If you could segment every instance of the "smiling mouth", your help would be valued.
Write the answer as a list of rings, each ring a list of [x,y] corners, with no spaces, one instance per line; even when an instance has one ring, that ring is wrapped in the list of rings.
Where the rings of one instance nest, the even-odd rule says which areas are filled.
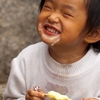
[[[53,46],[58,42],[60,41],[60,35],[58,34],[62,33],[56,29],[56,28],[49,25],[46,25],[46,23],[43,27],[41,23],[39,23],[38,30],[39,30],[39,34],[41,37],[43,41],[52,46]]]
[[[56,35],[59,34],[60,34],[62,33],[55,28],[47,25],[45,25],[44,28],[49,32]]]

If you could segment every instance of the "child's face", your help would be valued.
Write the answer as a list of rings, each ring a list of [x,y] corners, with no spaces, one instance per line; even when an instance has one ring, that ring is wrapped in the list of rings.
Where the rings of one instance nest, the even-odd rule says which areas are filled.
[[[80,35],[84,28],[86,23],[87,17],[87,16],[84,0],[46,0],[42,9],[39,15],[38,19],[38,23],[37,24],[39,28],[39,24],[41,24],[41,28],[42,32],[41,32],[38,30],[40,36],[43,41],[49,45],[53,44],[57,39],[56,39],[55,38],[59,38],[58,39],[57,43],[54,45],[59,46],[69,47],[72,46],[77,46],[81,45],[80,46],[84,45],[84,43],[83,39]],[[54,39],[56,40],[53,40],[54,37]]]

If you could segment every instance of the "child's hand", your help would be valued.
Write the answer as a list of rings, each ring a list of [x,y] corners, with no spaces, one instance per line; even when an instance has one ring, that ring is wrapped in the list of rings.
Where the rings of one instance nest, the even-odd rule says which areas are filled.
[[[99,99],[93,98],[84,98],[81,100],[97,100]]]
[[[30,89],[29,91],[28,89],[26,96],[26,100],[44,100],[45,96],[44,97],[44,92],[42,91],[36,91],[32,89]]]

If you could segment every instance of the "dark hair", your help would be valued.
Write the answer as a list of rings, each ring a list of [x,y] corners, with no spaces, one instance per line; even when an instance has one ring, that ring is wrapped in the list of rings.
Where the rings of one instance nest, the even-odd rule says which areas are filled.
[[[41,0],[39,7],[39,11],[41,11],[43,6],[45,2],[45,0]]]
[[[86,4],[88,19],[87,17],[87,22],[86,26],[88,29],[88,33],[92,32],[90,33],[92,34],[98,30],[99,29],[100,31],[100,0],[87,0],[87,6]],[[90,44],[93,46],[94,50],[98,51],[99,53],[100,51],[100,39],[98,42]],[[100,34],[100,33],[99,32],[99,34]]]
[[[88,34],[91,32],[92,34],[98,30],[99,28],[100,30],[100,0],[86,0],[86,6],[88,18],[87,17],[86,29],[88,29],[87,35]],[[90,44],[93,46],[94,50],[98,51],[99,53],[100,51],[100,39],[98,42]],[[40,12],[41,11],[43,6],[45,2],[45,0],[41,0],[39,7]]]

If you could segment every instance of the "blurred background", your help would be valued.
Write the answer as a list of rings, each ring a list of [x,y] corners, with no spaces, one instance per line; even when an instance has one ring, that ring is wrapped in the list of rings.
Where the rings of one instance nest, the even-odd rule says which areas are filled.
[[[18,55],[20,51],[29,45],[40,41],[40,39],[37,33],[36,28],[36,24],[38,13],[39,13],[38,8],[40,0],[0,0],[0,92],[2,92],[4,88],[8,78],[10,70],[10,66],[12,59]],[[0,100],[2,100],[1,98]]]

